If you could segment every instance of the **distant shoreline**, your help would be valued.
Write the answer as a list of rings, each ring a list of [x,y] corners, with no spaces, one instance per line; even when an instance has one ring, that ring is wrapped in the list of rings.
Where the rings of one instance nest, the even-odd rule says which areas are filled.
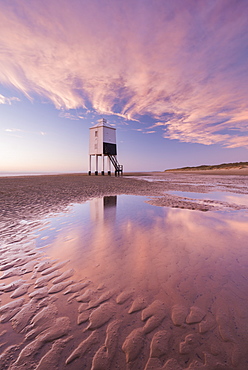
[[[163,171],[146,171],[138,172],[140,171],[128,172],[124,172],[123,177],[129,177],[152,176],[164,176],[167,174],[183,174],[188,175],[186,174],[192,175],[196,174],[199,175],[203,174],[204,175],[227,175],[234,176],[232,175],[247,176],[248,174],[248,166],[242,168],[216,169],[201,170],[193,167],[189,169],[170,169]],[[74,176],[88,176],[88,172],[76,173],[78,172],[72,173],[57,173],[0,173],[0,178],[12,178],[19,177],[17,178],[26,177],[24,178],[31,177],[52,177],[69,176],[67,177]],[[90,177],[92,178],[99,177],[109,177],[106,172],[104,176],[100,174],[96,177],[93,173]],[[114,173],[111,173],[111,177],[115,177]]]
[[[218,165],[202,165],[194,167],[186,167],[175,169],[170,169],[163,171],[166,173],[178,173],[176,172],[182,173],[186,173],[195,174],[193,173],[202,174],[209,174],[214,175],[212,174],[223,175],[248,175],[248,162],[237,162],[235,163],[225,163]]]
[[[0,172],[0,178],[10,178],[19,177],[17,178],[24,177],[29,177],[50,176],[89,176],[87,172],[64,172],[58,173],[60,172],[44,173],[24,173],[26,172],[14,173]],[[124,172],[123,176],[151,176],[154,174],[164,174],[164,171],[146,171],[148,172],[143,171],[141,172],[135,171],[133,172]],[[111,174],[112,177],[116,177],[113,171]],[[103,177],[100,172],[97,177]],[[104,177],[108,177],[106,171]],[[95,177],[94,173],[93,175],[92,173],[91,177]]]
[[[193,175],[211,175],[238,176],[248,176],[248,168],[244,169],[232,169],[212,170],[168,170],[164,173],[183,174],[188,175],[186,174]]]

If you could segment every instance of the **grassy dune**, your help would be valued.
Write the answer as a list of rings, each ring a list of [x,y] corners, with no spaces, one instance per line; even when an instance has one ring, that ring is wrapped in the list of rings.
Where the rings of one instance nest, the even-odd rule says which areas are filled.
[[[225,163],[218,165],[202,165],[194,167],[185,167],[173,169],[165,170],[165,172],[172,171],[196,171],[215,170],[227,170],[240,169],[247,168],[248,166],[248,162],[236,162],[234,163]]]

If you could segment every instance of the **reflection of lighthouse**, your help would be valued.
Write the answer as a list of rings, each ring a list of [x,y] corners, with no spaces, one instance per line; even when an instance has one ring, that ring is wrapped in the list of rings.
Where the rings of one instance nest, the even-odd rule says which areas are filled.
[[[105,196],[102,198],[94,198],[90,203],[90,216],[92,221],[97,221],[105,219],[109,219],[114,220],[116,216],[117,196]]]

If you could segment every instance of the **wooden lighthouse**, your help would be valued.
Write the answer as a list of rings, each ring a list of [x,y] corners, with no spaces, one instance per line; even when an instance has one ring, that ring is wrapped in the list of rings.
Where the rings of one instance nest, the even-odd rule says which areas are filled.
[[[105,165],[105,160],[107,157],[108,165],[108,175],[111,175],[111,163],[113,166],[115,171],[115,175],[123,174],[123,166],[118,163],[117,156],[116,133],[116,129],[108,125],[106,119],[100,119],[97,124],[90,128],[89,153],[89,176],[92,172],[92,156],[95,156],[95,175],[98,175],[99,159],[101,160],[101,174],[104,175]]]

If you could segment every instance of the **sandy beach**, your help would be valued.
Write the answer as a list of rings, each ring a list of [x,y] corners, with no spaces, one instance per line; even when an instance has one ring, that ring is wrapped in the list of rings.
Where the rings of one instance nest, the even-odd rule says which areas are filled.
[[[211,175],[230,176],[247,176],[248,174],[248,168],[246,167],[242,167],[244,168],[238,168],[222,169],[202,170],[193,170],[181,171],[179,170],[175,171],[171,170],[165,171],[168,173],[177,173],[193,175],[195,174],[198,175]]]
[[[247,369],[248,317],[247,311],[248,301],[247,274],[248,256],[247,248],[248,226],[247,209],[248,181],[245,173],[214,173],[139,173],[121,177],[73,175],[6,177],[0,178],[1,229],[0,284],[0,369],[22,370],[35,369],[103,369],[155,370],[168,369]]]

